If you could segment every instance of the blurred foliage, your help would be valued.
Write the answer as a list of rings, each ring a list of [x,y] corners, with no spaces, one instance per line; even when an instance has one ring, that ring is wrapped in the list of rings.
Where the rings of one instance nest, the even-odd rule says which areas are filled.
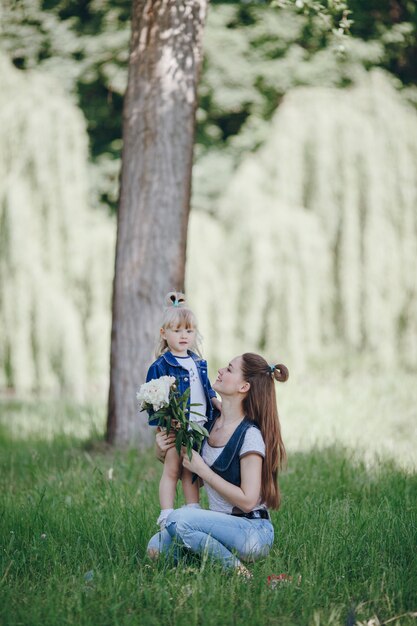
[[[415,278],[417,263],[417,217],[415,200],[417,188],[417,115],[396,88],[398,79],[377,67],[368,72],[362,67],[349,90],[330,87],[297,87],[287,94],[268,126],[268,137],[256,154],[244,157],[221,194],[215,216],[196,210],[192,211],[188,240],[187,291],[204,332],[205,355],[212,364],[217,358],[221,362],[243,350],[262,352],[271,363],[282,359],[292,372],[305,368],[310,361],[338,351],[340,364],[346,352],[371,354],[376,367],[388,368],[394,364],[417,370],[417,287]],[[221,302],[221,317],[207,286],[215,285],[216,303]],[[198,263],[201,258],[210,259],[210,263]]]
[[[379,40],[383,47],[382,65],[397,76],[406,84],[417,84],[417,3],[413,0],[361,0],[350,0],[349,5],[354,15],[354,23],[352,29],[352,35],[365,40]]]
[[[108,356],[110,348],[110,308],[115,238],[114,218],[91,208],[88,196],[89,187],[87,137],[84,116],[52,76],[39,71],[23,72],[16,69],[0,50],[0,74],[3,80],[0,95],[0,326],[1,330],[0,355],[0,389],[9,388],[22,395],[34,392],[59,394],[80,400],[91,392],[104,397],[108,388]]]
[[[120,164],[123,96],[126,84],[130,31],[130,2],[77,1],[35,0],[3,0],[1,46],[9,55],[15,66],[21,69],[32,69],[37,67],[52,74],[63,84],[67,91],[75,95],[86,118],[90,142],[94,203],[107,205],[114,209],[117,201],[118,176]]]
[[[359,67],[381,66],[395,74],[406,86],[410,101],[417,103],[417,6],[410,0],[349,0],[348,5],[340,0],[273,0],[260,2],[212,2],[205,36],[205,58],[200,91],[200,106],[198,111],[194,206],[211,211],[219,194],[244,153],[255,149],[262,144],[268,132],[268,122],[286,92],[296,85],[332,85],[343,87],[353,83]],[[28,69],[38,66],[55,75],[76,98],[87,119],[93,172],[92,177],[96,204],[103,204],[114,210],[117,202],[118,177],[121,147],[123,93],[126,87],[131,3],[125,0],[3,0],[1,44],[17,68]],[[348,29],[353,38],[343,36]]]

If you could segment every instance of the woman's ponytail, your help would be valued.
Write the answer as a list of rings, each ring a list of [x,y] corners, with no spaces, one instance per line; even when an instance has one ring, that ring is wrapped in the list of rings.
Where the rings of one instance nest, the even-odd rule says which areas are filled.
[[[274,369],[273,375],[275,380],[279,382],[285,382],[288,380],[289,374],[288,368],[285,365],[281,364],[273,365]]]

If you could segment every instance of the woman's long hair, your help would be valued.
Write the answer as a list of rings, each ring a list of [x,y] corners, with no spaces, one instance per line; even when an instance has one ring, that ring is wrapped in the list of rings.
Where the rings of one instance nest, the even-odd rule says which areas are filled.
[[[285,365],[279,364],[270,366],[263,357],[253,353],[244,353],[242,357],[242,372],[244,380],[250,383],[250,388],[243,401],[242,408],[247,418],[253,420],[259,425],[265,444],[265,457],[262,467],[262,478],[261,495],[262,501],[270,508],[278,509],[280,505],[280,492],[278,482],[278,472],[282,467],[286,459],[286,454],[281,435],[281,430],[277,407],[274,381],[284,382],[288,379],[289,373]]]

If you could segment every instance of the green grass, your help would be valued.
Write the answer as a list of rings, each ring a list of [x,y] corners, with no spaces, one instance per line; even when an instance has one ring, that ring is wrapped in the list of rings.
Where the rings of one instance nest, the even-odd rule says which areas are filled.
[[[175,568],[170,561],[151,562],[145,557],[147,541],[154,532],[158,508],[157,488],[161,467],[150,453],[139,455],[134,451],[116,452],[109,450],[95,438],[89,442],[58,433],[46,439],[32,433],[19,439],[4,426],[0,430],[0,536],[1,546],[0,579],[0,625],[104,625],[108,624],[187,625],[339,625],[365,623],[376,615],[381,623],[401,614],[417,611],[417,474],[394,465],[393,461],[365,462],[347,448],[336,446],[290,453],[288,471],[280,478],[284,498],[281,510],[272,515],[276,536],[270,557],[250,566],[255,578],[247,584],[236,576],[224,573],[216,563],[189,558]],[[36,404],[3,403],[0,408],[3,424],[20,414],[37,414]],[[285,572],[293,577],[293,582],[272,589],[267,586],[267,575]],[[39,410],[45,423],[56,420],[56,406],[42,405]],[[62,424],[78,413],[74,407],[61,410]],[[407,616],[389,622],[393,624],[417,624],[415,617]]]

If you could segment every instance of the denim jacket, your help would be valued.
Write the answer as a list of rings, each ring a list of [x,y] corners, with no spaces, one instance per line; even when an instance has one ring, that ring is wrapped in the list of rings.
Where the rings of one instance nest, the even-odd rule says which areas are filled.
[[[171,352],[167,351],[160,356],[150,367],[147,374],[146,382],[165,376],[174,376],[177,381],[177,388],[180,394],[183,394],[186,389],[190,386],[188,370],[180,365]],[[218,413],[213,407],[211,399],[217,395],[212,388],[208,377],[207,366],[207,362],[191,351],[188,351],[188,355],[194,360],[202,384],[206,399],[207,405],[206,416],[210,422]],[[149,424],[153,426],[158,425],[158,420],[152,420],[152,414],[149,412]],[[188,405],[191,403],[189,398]]]
[[[245,433],[252,425],[259,429],[257,423],[245,417],[234,432],[221,453],[214,463],[210,467],[215,472],[227,481],[237,486],[241,485],[240,459],[239,453],[244,441]],[[214,420],[205,427],[210,432],[214,424]]]

